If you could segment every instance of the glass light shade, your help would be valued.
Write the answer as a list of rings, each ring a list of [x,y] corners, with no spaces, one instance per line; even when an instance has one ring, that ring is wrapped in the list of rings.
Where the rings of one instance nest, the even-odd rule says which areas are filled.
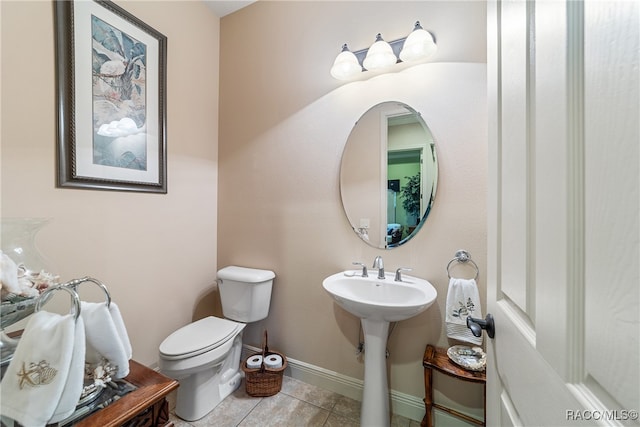
[[[344,44],[341,53],[339,53],[335,60],[330,72],[333,77],[339,80],[347,80],[357,75],[362,72],[362,68],[358,61],[357,57],[350,51],[348,49],[347,45]]]
[[[364,68],[368,70],[374,70],[388,67],[396,63],[397,59],[390,45],[382,39],[381,34],[378,34],[375,41],[369,49],[363,63]]]
[[[437,50],[437,46],[434,41],[432,35],[421,27],[419,22],[417,22],[414,29],[405,41],[399,56],[403,62],[411,62],[424,61],[434,54]]]

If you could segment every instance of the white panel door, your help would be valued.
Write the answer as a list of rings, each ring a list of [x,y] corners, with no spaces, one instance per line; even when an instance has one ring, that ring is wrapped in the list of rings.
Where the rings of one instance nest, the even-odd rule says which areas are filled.
[[[493,314],[496,326],[495,339],[487,341],[489,354],[487,406],[488,426],[640,425],[637,414],[640,409],[640,90],[640,10],[639,1],[567,0],[491,0],[488,5],[489,138],[488,311]]]

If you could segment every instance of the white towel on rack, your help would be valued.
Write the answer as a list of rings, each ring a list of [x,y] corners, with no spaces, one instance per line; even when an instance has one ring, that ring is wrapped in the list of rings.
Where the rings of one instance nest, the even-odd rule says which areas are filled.
[[[85,357],[86,346],[85,345],[85,332],[84,323],[82,318],[78,318],[75,329],[74,349],[70,363],[69,373],[67,377],[67,380],[60,399],[52,417],[48,422],[49,424],[61,421],[73,414],[80,398],[84,387]]]
[[[74,314],[61,315],[40,310],[34,314],[27,324],[0,386],[0,411],[2,415],[13,419],[25,426],[44,426],[54,417],[67,413],[69,407],[75,408],[79,400],[83,386],[84,366],[84,330],[81,317],[76,320]]]
[[[108,307],[105,303],[94,303],[81,301],[81,316],[84,320],[86,333],[86,362],[93,364],[99,363],[103,357],[117,367],[114,378],[123,378],[129,374],[129,356],[121,339]]]
[[[109,308],[109,312],[113,321],[118,335],[123,346],[124,351],[128,361],[132,358],[132,347],[128,335],[125,324],[120,312],[119,308],[115,302],[111,301]]]
[[[445,324],[448,337],[454,339],[467,342],[481,346],[483,337],[475,337],[467,326],[466,321],[467,317],[482,318],[482,311],[477,284],[475,279],[471,279],[451,278],[449,284],[446,303],[446,309]]]

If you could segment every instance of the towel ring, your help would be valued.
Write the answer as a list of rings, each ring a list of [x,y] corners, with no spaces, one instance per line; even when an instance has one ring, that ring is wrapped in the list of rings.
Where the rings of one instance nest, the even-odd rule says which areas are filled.
[[[463,264],[468,262],[472,264],[476,271],[475,275],[474,280],[478,278],[479,274],[479,269],[476,263],[472,260],[469,252],[465,250],[458,250],[455,254],[454,258],[448,263],[446,268],[447,270],[448,278],[451,279],[450,270],[452,263],[456,262],[463,263]]]
[[[110,307],[111,301],[111,296],[106,286],[100,281],[94,278],[88,277],[82,277],[84,278],[75,279],[68,282],[62,285],[63,286],[71,289],[77,293],[77,289],[80,284],[86,282],[91,282],[97,285],[102,289],[105,294],[106,298],[106,303],[107,307]]]
[[[47,289],[41,294],[36,303],[35,310],[36,312],[40,311],[40,308],[43,302],[45,303],[49,300],[50,296],[49,294],[58,290],[63,290],[67,292],[71,295],[74,308],[74,321],[78,319],[80,315],[80,300],[78,294],[72,289],[68,288],[63,285],[57,285]]]

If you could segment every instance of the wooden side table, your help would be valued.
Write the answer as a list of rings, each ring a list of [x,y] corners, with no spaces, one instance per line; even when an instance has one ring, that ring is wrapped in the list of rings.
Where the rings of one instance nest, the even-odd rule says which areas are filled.
[[[429,344],[426,347],[423,359],[425,386],[425,401],[426,413],[421,424],[422,427],[433,427],[433,408],[436,408],[471,423],[482,426],[486,426],[486,373],[466,370],[452,362],[447,355],[446,349],[435,347]],[[452,377],[465,381],[483,384],[484,402],[484,418],[480,420],[434,402],[433,397],[433,369]]]
[[[125,379],[138,388],[123,397],[75,424],[78,427],[105,427],[128,426],[151,427],[170,427],[174,425],[169,420],[169,410],[166,396],[178,387],[178,382],[163,375],[131,359],[130,364],[130,373]]]

